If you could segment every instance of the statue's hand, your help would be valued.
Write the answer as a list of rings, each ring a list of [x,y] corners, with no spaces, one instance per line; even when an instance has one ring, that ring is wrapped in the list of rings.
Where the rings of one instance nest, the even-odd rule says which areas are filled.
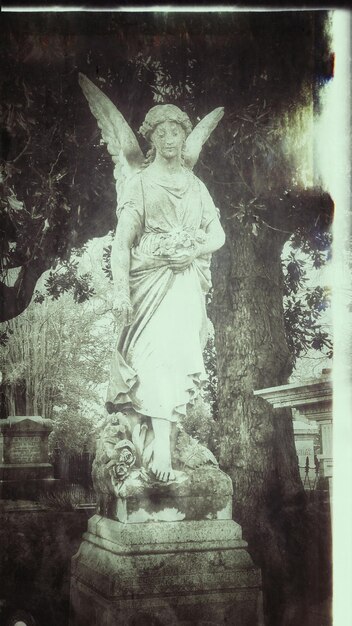
[[[169,266],[174,273],[179,273],[185,271],[189,267],[190,267],[193,262],[198,255],[198,250],[196,249],[189,253],[185,254],[186,253],[181,253],[174,255],[170,256],[168,260]]]
[[[131,304],[130,300],[127,296],[123,298],[119,297],[114,300],[112,308],[113,313],[118,322],[124,326],[127,326],[131,324],[133,319],[133,308]]]

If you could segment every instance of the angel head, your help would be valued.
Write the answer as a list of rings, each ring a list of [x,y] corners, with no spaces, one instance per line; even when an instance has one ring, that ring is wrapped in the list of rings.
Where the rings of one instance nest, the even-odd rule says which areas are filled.
[[[146,165],[145,158],[134,133],[122,115],[108,97],[83,74],[79,74],[79,82],[93,114],[96,118],[104,140],[115,164],[114,173],[118,195],[120,195],[126,178]],[[162,135],[162,127],[172,127],[174,135],[179,135],[185,166],[191,170],[197,161],[203,145],[217,125],[224,113],[222,106],[215,109],[198,122],[193,130],[189,117],[176,106],[171,104],[153,106],[149,111],[139,131],[145,139],[152,144],[152,148],[146,159],[150,162],[155,154],[155,147],[159,134]]]
[[[148,112],[139,132],[144,136],[151,145],[151,149],[147,155],[146,164],[153,160],[157,152],[167,159],[171,158],[177,155],[183,155],[186,137],[192,132],[192,125],[187,114],[181,111],[176,105],[169,104],[155,106]]]
[[[179,125],[183,128],[186,137],[192,132],[192,125],[188,115],[180,110],[177,106],[170,104],[166,104],[164,105],[156,105],[148,112],[142,125],[139,130],[141,134],[147,141],[151,141],[151,137],[157,126],[166,122],[173,122]]]

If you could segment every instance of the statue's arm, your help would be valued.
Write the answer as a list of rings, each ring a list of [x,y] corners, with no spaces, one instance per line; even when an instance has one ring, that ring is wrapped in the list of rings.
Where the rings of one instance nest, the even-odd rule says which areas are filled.
[[[218,219],[213,219],[209,224],[206,229],[206,237],[204,243],[199,244],[197,248],[196,255],[201,256],[213,253],[219,249],[224,245],[225,241],[225,234],[220,222]]]
[[[113,312],[126,326],[132,322],[132,314],[133,312],[130,300],[130,292],[129,281],[130,265],[131,249],[137,235],[135,224],[127,212],[122,211],[120,216],[112,246],[111,255],[111,264],[114,286],[114,293]]]

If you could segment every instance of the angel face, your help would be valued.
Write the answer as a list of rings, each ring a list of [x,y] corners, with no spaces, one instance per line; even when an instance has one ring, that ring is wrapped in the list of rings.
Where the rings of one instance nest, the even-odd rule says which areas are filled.
[[[180,158],[186,135],[184,130],[181,125],[173,121],[166,121],[157,125],[157,126],[151,135],[151,141],[155,148],[158,155],[167,160],[172,160],[176,158]]]

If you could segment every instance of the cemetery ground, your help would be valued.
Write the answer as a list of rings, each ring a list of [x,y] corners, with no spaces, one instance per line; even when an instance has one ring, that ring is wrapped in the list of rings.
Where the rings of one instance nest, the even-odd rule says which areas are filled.
[[[20,500],[0,500],[0,623],[4,626],[13,626],[19,618],[27,626],[69,626],[70,561],[79,548],[89,518],[94,514],[94,492],[89,488],[63,482],[57,488],[42,495],[37,502]],[[314,560],[315,567],[309,590],[310,605],[307,611],[305,626],[331,626],[331,529],[329,505],[320,491],[308,492],[310,514],[314,521],[312,534],[307,545],[302,547],[307,556],[307,562]]]

